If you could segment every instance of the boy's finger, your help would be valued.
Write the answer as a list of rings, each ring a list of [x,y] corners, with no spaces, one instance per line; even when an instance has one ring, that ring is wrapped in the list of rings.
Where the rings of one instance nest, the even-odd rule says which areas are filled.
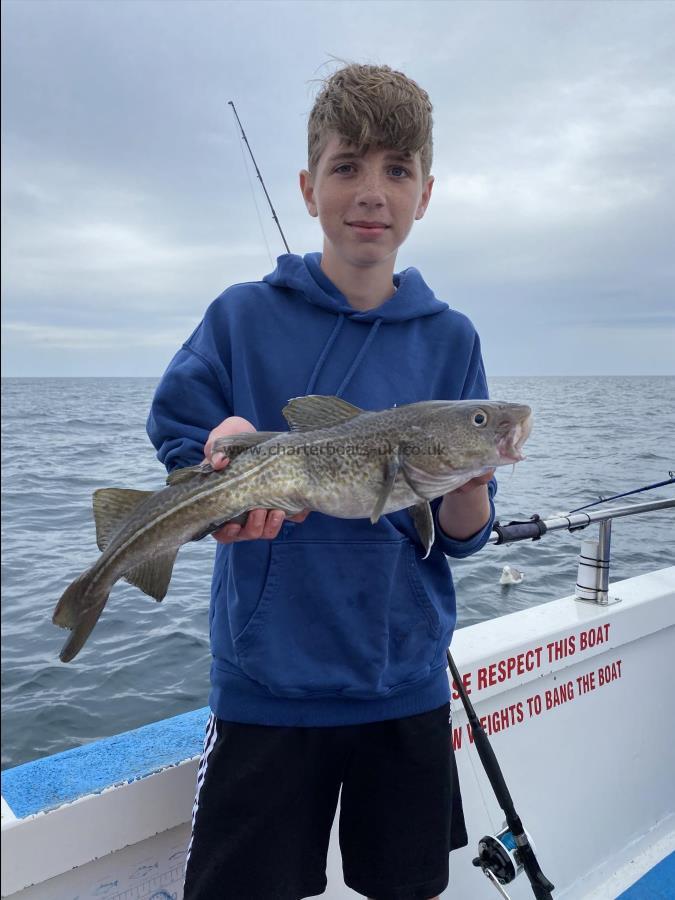
[[[219,543],[228,544],[236,540],[241,530],[241,526],[234,523],[229,523],[212,534],[212,535]]]
[[[209,461],[214,469],[219,470],[223,468],[229,464],[230,460],[221,452],[217,452],[210,456]]]
[[[267,516],[267,510],[258,508],[250,511],[245,525],[239,535],[239,540],[253,540],[261,538]]]
[[[243,527],[235,523],[229,523],[213,533],[213,537],[220,543],[231,543],[235,541],[255,540],[261,538],[270,540],[277,537],[286,517],[282,510],[257,509],[249,511],[246,523]],[[288,521],[300,522],[304,521],[311,511],[306,509],[296,515],[288,517]]]
[[[282,525],[284,521],[284,513],[280,510],[270,510],[267,515],[263,530],[262,537],[265,539],[273,539],[277,537]]]
[[[303,522],[307,517],[310,513],[312,511],[308,509],[304,509],[299,513],[288,517],[288,521],[299,523]]]

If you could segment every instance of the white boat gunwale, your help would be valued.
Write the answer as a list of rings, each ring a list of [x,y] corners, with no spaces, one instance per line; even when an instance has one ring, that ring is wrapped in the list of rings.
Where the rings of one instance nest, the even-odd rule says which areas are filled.
[[[2,818],[3,858],[12,862],[3,869],[2,896],[42,897],[37,886],[51,879],[58,883],[77,867],[96,866],[91,861],[137,843],[148,842],[189,822],[207,709],[201,709],[3,772],[3,792],[15,819]],[[462,674],[474,672],[471,698],[481,717],[565,681],[574,668],[574,677],[631,654],[652,654],[672,637],[675,624],[675,566],[610,585],[623,602],[609,606],[580,603],[570,596],[456,631],[452,651]],[[544,813],[528,796],[527,778],[543,792],[553,763],[547,741],[557,746],[563,724],[598,715],[598,699],[629,688],[628,674],[620,681],[557,709],[493,735],[494,746],[517,801],[526,826],[535,819],[534,835],[542,866],[556,883],[556,864],[552,868]],[[478,685],[475,673],[541,646],[592,631],[608,637],[581,652],[551,660],[499,682]],[[666,840],[675,827],[667,818],[675,807],[675,790],[663,783],[658,797],[650,796],[653,809],[636,812],[635,827],[643,832],[660,828]],[[471,842],[475,844],[475,820],[490,829],[476,796],[465,748],[457,752],[466,811],[472,827]],[[566,880],[558,878],[557,897],[583,897],[567,873]],[[674,677],[675,655],[659,650],[657,663]],[[461,865],[464,878],[474,846],[453,855],[453,873],[461,867],[454,857],[468,855]],[[483,897],[480,873],[471,871],[473,896]],[[465,730],[463,710],[455,703],[453,727]],[[652,694],[637,700],[663,708],[665,699]],[[337,884],[327,897],[353,897],[353,893]],[[603,768],[593,756],[590,734],[588,765],[599,773]],[[528,731],[543,751],[539,759],[529,748]],[[640,838],[629,828],[620,839],[627,846]],[[627,717],[636,713],[631,699],[621,706]],[[107,754],[107,780],[96,769]],[[590,892],[593,872],[579,874]],[[511,896],[526,897],[519,879]],[[63,835],[78,834],[78,841],[67,841]],[[599,840],[598,853],[607,852]],[[489,896],[495,891],[485,880]],[[604,859],[595,861],[600,872]],[[46,849],[36,855],[35,845]],[[335,858],[331,864],[335,882]]]

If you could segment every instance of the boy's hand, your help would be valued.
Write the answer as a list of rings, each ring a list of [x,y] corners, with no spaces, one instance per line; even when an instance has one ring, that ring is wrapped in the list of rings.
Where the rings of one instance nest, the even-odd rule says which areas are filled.
[[[282,510],[257,508],[249,511],[245,526],[230,522],[214,533],[213,537],[220,543],[227,544],[238,541],[276,538],[286,516]],[[230,434],[256,431],[255,427],[247,420],[241,417],[234,416],[226,419],[210,432],[204,449],[205,457],[215,469],[221,469],[229,464],[229,459],[217,454],[214,459],[211,455],[213,444],[216,438]],[[302,512],[290,517],[288,521],[303,522],[311,510],[303,510]]]
[[[438,522],[443,532],[449,537],[456,540],[466,540],[481,530],[488,520],[490,512],[488,492],[485,486],[490,480],[495,472],[491,469],[481,475],[474,478],[455,490],[444,495],[438,513]]]

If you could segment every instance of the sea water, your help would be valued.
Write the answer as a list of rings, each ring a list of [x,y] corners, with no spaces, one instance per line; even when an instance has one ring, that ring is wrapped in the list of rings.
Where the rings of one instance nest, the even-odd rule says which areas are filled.
[[[67,633],[50,624],[54,605],[67,585],[98,557],[90,498],[96,488],[111,486],[158,490],[166,476],[145,433],[145,421],[156,383],[155,379],[58,378],[2,380],[2,590],[3,594],[2,767],[10,766],[206,705],[208,692],[208,599],[215,542],[209,538],[181,549],[167,598],[160,605],[123,581],[118,583],[92,636],[74,662],[64,666],[57,657]],[[528,460],[498,472],[497,516],[504,522],[538,513],[544,518],[623,491],[666,479],[675,466],[675,378],[669,377],[492,378],[491,395],[496,399],[529,403],[534,411],[534,428],[525,448]],[[538,542],[486,547],[472,558],[451,562],[457,590],[458,628],[574,593],[580,539],[596,535],[596,525],[579,533],[555,532]],[[675,513],[671,510],[617,520],[613,527],[611,578],[617,580],[673,564]],[[499,577],[506,563],[526,575],[519,585],[500,585]],[[665,487],[620,503],[675,496],[673,487]]]

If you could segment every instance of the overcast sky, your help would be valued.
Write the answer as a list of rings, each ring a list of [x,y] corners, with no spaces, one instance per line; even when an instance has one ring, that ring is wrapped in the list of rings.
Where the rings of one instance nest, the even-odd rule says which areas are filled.
[[[508,2],[389,2],[246,0],[242,2],[3,0],[2,30],[3,226],[3,375],[160,375],[176,349],[195,327],[209,302],[231,283],[258,279],[273,268],[272,259],[284,251],[260,189],[253,193],[228,101],[234,99],[293,253],[321,249],[318,221],[308,218],[297,187],[297,172],[306,164],[306,120],[317,88],[316,79],[332,71],[331,57],[390,65],[406,72],[430,93],[435,111],[435,188],[429,210],[399,253],[397,268],[416,265],[439,298],[468,314],[481,334],[488,374],[669,374],[675,372],[675,4],[666,0],[635,2]],[[253,197],[265,226],[262,234]]]

